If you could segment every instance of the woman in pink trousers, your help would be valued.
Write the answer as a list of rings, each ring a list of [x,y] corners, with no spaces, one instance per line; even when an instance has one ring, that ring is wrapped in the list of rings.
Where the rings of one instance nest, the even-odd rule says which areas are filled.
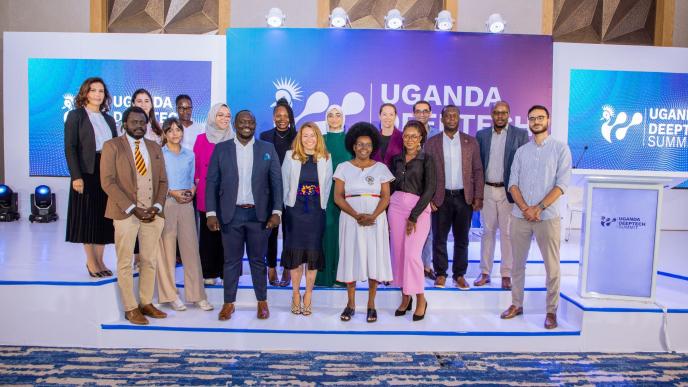
[[[431,227],[431,215],[430,202],[435,192],[436,178],[435,166],[431,157],[425,154],[422,148],[427,136],[424,125],[420,121],[410,120],[403,129],[403,152],[392,159],[391,170],[396,179],[392,182],[392,193],[388,213],[392,258],[393,284],[401,288],[402,292],[401,303],[394,316],[402,316],[412,309],[412,296],[416,294],[417,302],[412,321],[419,321],[424,318],[427,307],[427,302],[424,296],[424,268],[421,256],[422,249]]]

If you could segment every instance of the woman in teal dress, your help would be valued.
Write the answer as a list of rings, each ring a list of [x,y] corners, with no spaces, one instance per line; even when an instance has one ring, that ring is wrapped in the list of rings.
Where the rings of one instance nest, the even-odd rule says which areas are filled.
[[[326,210],[326,223],[323,241],[323,246],[325,261],[324,268],[318,271],[315,282],[315,286],[320,286],[331,287],[336,285],[345,286],[336,281],[336,276],[339,257],[339,222],[340,210],[338,206],[334,203],[333,192],[330,192]],[[327,149],[330,153],[334,170],[341,163],[349,160],[351,157],[345,147],[345,139],[344,127],[345,117],[342,108],[338,105],[331,105],[326,112],[326,124],[327,132],[324,138]]]

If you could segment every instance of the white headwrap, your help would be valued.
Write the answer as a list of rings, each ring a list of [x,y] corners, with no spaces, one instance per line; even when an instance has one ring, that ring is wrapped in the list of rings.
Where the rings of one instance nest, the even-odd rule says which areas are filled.
[[[328,107],[326,111],[325,118],[325,126],[327,130],[327,132],[330,132],[329,128],[329,124],[327,121],[327,117],[332,110],[338,110],[342,115],[342,130],[343,132],[345,121],[345,115],[343,110],[341,106],[334,104]]]
[[[217,103],[211,107],[210,111],[209,111],[206,123],[206,136],[209,142],[215,144],[231,139],[235,137],[230,118],[229,127],[225,130],[218,127],[215,122],[218,113],[221,107],[225,107],[229,110],[228,104],[221,103]],[[230,114],[231,116],[231,109]]]

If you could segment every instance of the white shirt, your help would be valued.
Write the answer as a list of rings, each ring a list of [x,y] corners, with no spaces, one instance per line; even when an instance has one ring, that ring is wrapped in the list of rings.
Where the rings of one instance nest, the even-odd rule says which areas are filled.
[[[245,204],[255,205],[255,203],[252,192],[251,181],[253,165],[253,146],[255,142],[255,138],[253,138],[244,146],[237,140],[235,143],[237,157],[238,179],[239,181],[237,199],[237,205],[247,205]]]
[[[181,146],[192,151],[196,140],[199,134],[205,133],[205,126],[196,123],[192,123],[192,125],[183,129],[184,133]]]
[[[142,137],[139,144],[139,150],[143,158],[144,162],[146,166],[147,173],[151,173],[150,164],[150,157],[144,140]],[[123,135],[125,136],[129,143],[133,158],[135,159],[135,148],[136,146],[135,139],[127,134]],[[128,214],[137,206],[133,203],[125,212]],[[159,211],[162,211],[162,204],[156,203],[153,206],[158,208]]]
[[[112,133],[109,126],[106,121],[102,113],[98,112],[93,112],[87,109],[84,109],[87,111],[89,120],[92,125],[94,130],[96,150],[97,152],[101,151],[104,143],[112,138]]]
[[[253,138],[244,146],[237,140],[235,140],[235,146],[237,159],[238,179],[239,180],[236,205],[244,205],[246,204],[255,205],[254,196],[253,198],[251,181],[252,179],[253,159],[254,151],[253,146],[255,143],[255,138]],[[206,213],[206,217],[217,216],[215,211],[209,211]],[[273,210],[272,213],[281,216],[282,212],[281,210]]]
[[[459,190],[463,189],[462,168],[462,162],[461,141],[459,133],[457,132],[452,140],[446,133],[443,133],[444,173],[445,171],[445,189],[450,190]]]

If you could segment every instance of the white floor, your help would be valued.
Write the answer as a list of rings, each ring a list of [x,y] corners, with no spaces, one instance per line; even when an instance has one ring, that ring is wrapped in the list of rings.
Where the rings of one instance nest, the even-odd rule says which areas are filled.
[[[543,328],[545,297],[543,266],[537,248],[532,248],[527,271],[525,314],[511,320],[501,320],[498,315],[512,302],[510,293],[499,288],[499,264],[495,265],[492,285],[463,292],[450,285],[444,289],[435,288],[429,280],[426,287],[428,310],[424,321],[413,322],[409,313],[403,317],[392,316],[400,300],[399,289],[381,286],[376,299],[378,323],[365,323],[367,283],[358,284],[356,314],[351,322],[340,322],[339,316],[346,302],[346,291],[341,288],[316,288],[313,298],[313,315],[308,317],[290,314],[291,288],[270,288],[267,293],[272,317],[264,322],[255,318],[255,300],[249,275],[242,276],[237,301],[238,310],[230,321],[219,322],[216,315],[223,301],[222,286],[206,286],[209,300],[218,310],[204,312],[190,305],[186,312],[176,312],[162,305],[169,317],[144,327],[134,326],[124,320],[119,305],[119,295],[115,279],[95,280],[87,276],[81,246],[64,242],[64,223],[33,224],[23,221],[16,223],[0,223],[0,294],[9,313],[0,321],[0,344],[105,347],[217,348],[256,350],[309,350],[332,351],[344,350],[401,351],[688,351],[688,269],[684,251],[687,232],[662,232],[661,257],[655,304],[580,298],[577,294],[578,234],[575,230],[569,243],[562,242],[562,279],[558,329],[547,330]],[[469,250],[469,282],[479,273],[479,241],[472,241]],[[114,269],[114,249],[108,245],[105,262]],[[178,287],[183,298],[182,268],[177,268]]]

